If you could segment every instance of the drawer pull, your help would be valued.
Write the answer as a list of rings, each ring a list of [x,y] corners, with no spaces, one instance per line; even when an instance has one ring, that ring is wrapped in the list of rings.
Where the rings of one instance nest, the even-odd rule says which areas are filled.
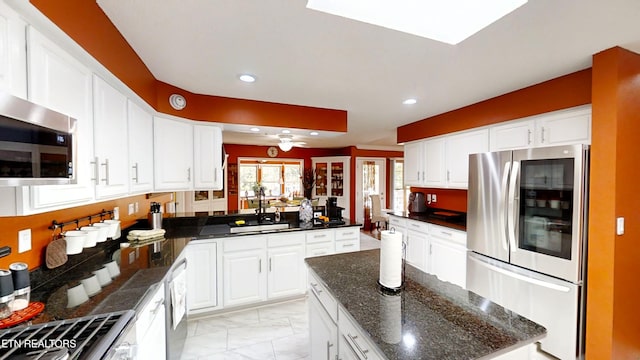
[[[343,247],[351,247],[355,245],[356,244],[351,243],[349,244],[344,244]]]
[[[355,233],[351,231],[352,232],[348,232],[342,234],[345,236],[350,235],[353,235]]]
[[[314,283],[311,283],[311,285],[315,291],[319,294],[323,292],[323,290],[322,289],[318,289],[318,284]]]
[[[356,340],[359,337],[356,335],[347,334],[347,336],[351,339],[353,343],[360,352],[364,357],[365,359],[369,358],[365,355],[370,351],[367,349],[362,349]]]
[[[323,238],[327,236],[326,234],[321,234],[323,235],[314,235],[314,238]]]
[[[454,235],[453,234],[445,231],[440,231],[441,234],[445,235],[450,237]]]

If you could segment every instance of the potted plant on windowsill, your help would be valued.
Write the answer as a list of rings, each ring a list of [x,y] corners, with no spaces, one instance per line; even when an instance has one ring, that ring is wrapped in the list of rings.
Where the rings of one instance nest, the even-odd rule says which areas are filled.
[[[312,168],[304,168],[303,170],[303,174],[301,177],[304,195],[305,198],[310,199],[311,199],[313,188],[315,184],[316,179],[315,170]]]

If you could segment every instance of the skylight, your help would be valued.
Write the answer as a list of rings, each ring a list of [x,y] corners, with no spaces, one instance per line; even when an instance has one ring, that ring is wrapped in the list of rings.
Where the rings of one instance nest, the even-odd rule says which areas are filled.
[[[473,0],[308,0],[307,8],[416,35],[454,45],[459,43],[526,3],[528,0],[487,0],[483,1]]]

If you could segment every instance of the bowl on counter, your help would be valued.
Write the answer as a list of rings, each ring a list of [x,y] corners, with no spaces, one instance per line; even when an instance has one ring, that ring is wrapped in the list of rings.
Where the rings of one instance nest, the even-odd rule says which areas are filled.
[[[86,231],[76,230],[72,230],[64,233],[63,236],[66,242],[66,254],[69,255],[79,254],[82,252],[86,239],[87,241],[88,234]]]
[[[97,241],[100,234],[100,229],[90,226],[85,226],[80,228],[81,231],[83,231],[87,232],[87,237],[84,243],[83,247],[86,248],[94,247],[98,241]]]
[[[99,229],[100,231],[97,241],[98,243],[106,241],[108,237],[111,225],[103,223],[95,223],[90,226],[92,226]]]

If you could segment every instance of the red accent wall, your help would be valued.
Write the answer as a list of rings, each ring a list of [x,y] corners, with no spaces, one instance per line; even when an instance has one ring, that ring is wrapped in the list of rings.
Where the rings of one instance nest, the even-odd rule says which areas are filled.
[[[157,111],[189,119],[223,123],[230,123],[308,129],[343,132],[347,131],[347,111],[266,102],[207,95],[195,94],[157,80],[100,8],[95,1],[77,0],[51,1],[47,0],[30,0],[30,2],[118,78]],[[168,97],[174,93],[178,93],[184,96],[187,101],[187,107],[179,112],[169,106]]]
[[[577,72],[556,78],[477,103],[402,126],[397,129],[397,142],[401,143],[487,125],[562,109],[591,103],[591,69],[586,69]]]
[[[592,146],[590,184],[589,229],[586,359],[640,359],[640,313],[637,300],[640,296],[637,273],[640,268],[640,222],[638,218],[640,199],[637,182],[640,177],[637,152],[640,133],[640,55],[617,47],[594,55],[593,60]],[[626,218],[624,235],[616,235],[616,217]]]
[[[430,188],[411,187],[411,191],[421,192],[425,194],[425,200],[427,194],[435,194],[437,198],[437,203],[426,204],[428,208],[434,208],[452,210],[466,213],[467,209],[467,190],[452,189]]]

